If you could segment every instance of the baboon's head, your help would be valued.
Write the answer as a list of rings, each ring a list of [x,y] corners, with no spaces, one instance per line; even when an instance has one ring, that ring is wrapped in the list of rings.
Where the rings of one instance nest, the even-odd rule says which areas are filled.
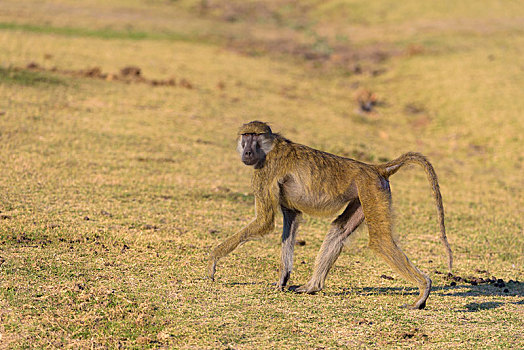
[[[250,166],[261,167],[263,164],[267,153],[272,150],[274,135],[270,127],[266,123],[258,121],[253,121],[243,125],[238,131],[239,139],[237,149],[241,156],[241,159],[243,163]]]

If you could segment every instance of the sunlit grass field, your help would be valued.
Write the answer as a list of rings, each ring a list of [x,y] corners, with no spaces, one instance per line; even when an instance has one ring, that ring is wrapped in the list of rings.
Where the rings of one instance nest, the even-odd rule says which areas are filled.
[[[74,0],[24,1],[0,1],[0,348],[336,349],[340,348],[523,349],[524,315],[524,180],[524,7],[519,1],[406,2],[373,1],[245,1]],[[208,253],[212,247],[247,224],[255,216],[250,183],[251,169],[241,163],[235,149],[237,127],[251,120],[262,120],[293,141],[366,162],[383,162],[411,150],[427,155],[437,171],[444,200],[448,237],[455,256],[454,278],[447,276],[445,251],[439,241],[435,205],[423,170],[417,167],[403,169],[391,178],[398,243],[414,263],[434,280],[426,310],[411,311],[397,307],[414,299],[418,292],[367,248],[367,230],[364,226],[351,238],[328,277],[325,289],[313,296],[274,291],[279,267],[281,215],[274,233],[244,245],[219,262],[215,283],[205,279]],[[306,243],[295,248],[295,265],[290,285],[305,284],[331,219],[306,217],[297,237]],[[370,112],[360,108],[357,96],[370,91],[377,101]],[[121,68],[138,67],[140,74],[126,77]]]

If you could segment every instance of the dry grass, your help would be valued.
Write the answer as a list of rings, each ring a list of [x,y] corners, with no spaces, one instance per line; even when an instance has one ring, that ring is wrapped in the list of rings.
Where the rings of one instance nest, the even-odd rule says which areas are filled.
[[[277,1],[267,2],[265,16],[254,17],[251,7],[215,7],[201,15],[197,1],[85,1],[3,1],[0,22],[0,272],[0,348],[223,348],[246,349],[275,348],[522,348],[524,276],[522,148],[524,131],[523,66],[522,5],[511,1],[502,9],[493,0],[484,6],[424,8],[415,1],[391,9],[382,17],[379,5],[352,1],[308,2],[306,7],[284,10]],[[372,161],[390,159],[409,149],[428,154],[439,174],[447,217],[448,236],[456,258],[455,273],[466,280],[452,281],[438,271],[445,271],[445,253],[437,238],[435,211],[423,172],[417,168],[404,170],[392,179],[399,242],[414,262],[431,276],[435,286],[425,311],[407,311],[396,307],[414,298],[415,289],[392,272],[368,250],[365,228],[346,248],[329,277],[325,291],[313,296],[276,292],[271,285],[277,275],[279,249],[278,233],[243,246],[219,263],[216,283],[204,280],[207,252],[211,247],[246,224],[253,217],[253,200],[249,186],[250,170],[236,159],[234,135],[239,124],[254,119],[262,119],[291,139],[320,149]],[[292,284],[305,283],[330,220],[307,218],[298,234],[307,244],[297,247]],[[105,73],[117,74],[125,66],[138,66],[147,79],[175,79],[177,85],[154,87],[148,84],[76,76],[62,71],[99,67]],[[378,102],[370,113],[360,112],[355,96],[364,89],[375,94]],[[283,44],[324,53],[323,57],[306,57],[303,51],[273,46],[280,31],[288,38]],[[470,284],[472,277],[504,279],[504,288],[491,283]],[[46,70],[15,69],[34,62]],[[235,22],[222,14],[225,10],[238,12]],[[349,25],[341,14],[351,13]]]

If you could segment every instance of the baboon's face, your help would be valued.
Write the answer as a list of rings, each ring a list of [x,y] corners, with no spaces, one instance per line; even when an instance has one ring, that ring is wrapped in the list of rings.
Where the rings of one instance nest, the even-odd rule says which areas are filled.
[[[249,166],[261,165],[265,159],[266,155],[271,149],[271,142],[267,135],[263,134],[242,134],[239,140],[238,149],[243,163]]]

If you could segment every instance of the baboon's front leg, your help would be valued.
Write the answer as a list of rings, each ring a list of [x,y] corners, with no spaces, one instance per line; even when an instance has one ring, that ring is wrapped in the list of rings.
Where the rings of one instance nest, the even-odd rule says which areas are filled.
[[[281,256],[281,261],[279,277],[276,287],[278,290],[282,290],[288,282],[293,265],[293,257],[296,238],[296,234],[299,224],[301,213],[284,207],[282,207],[283,219],[282,247]]]
[[[208,268],[208,277],[213,281],[216,269],[216,265],[219,259],[226,256],[241,244],[253,238],[262,236],[270,232],[274,227],[274,223],[273,216],[269,216],[267,220],[258,220],[257,218],[236,234],[231,236],[214,248],[211,253]]]
[[[261,237],[273,231],[275,224],[275,213],[278,207],[279,191],[277,182],[269,186],[256,186],[255,195],[255,204],[256,218],[244,228],[234,235],[228,238],[213,249],[211,253],[208,268],[208,275],[211,280],[214,280],[214,273],[215,275],[217,261],[231,252],[241,244],[255,237]]]

